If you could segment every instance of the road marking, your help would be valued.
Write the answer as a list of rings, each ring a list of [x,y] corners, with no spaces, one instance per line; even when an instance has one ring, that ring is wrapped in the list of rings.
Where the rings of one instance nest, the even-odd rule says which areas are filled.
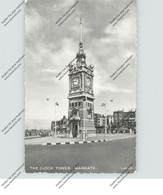
[[[127,137],[114,138],[116,137],[112,138],[99,140],[95,140],[83,141],[73,142],[69,142],[55,143],[43,143],[40,145],[59,145],[72,144],[76,144],[91,143],[95,143],[100,142],[111,141],[125,139],[131,138],[136,136],[125,136]]]

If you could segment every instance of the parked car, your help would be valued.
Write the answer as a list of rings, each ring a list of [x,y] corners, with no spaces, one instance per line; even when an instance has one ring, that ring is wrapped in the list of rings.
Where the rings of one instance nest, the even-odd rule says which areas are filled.
[[[42,137],[44,137],[48,136],[48,133],[46,132],[40,132],[40,134],[38,134]]]
[[[57,137],[62,138],[66,138],[67,137],[66,133],[59,133],[57,136]]]
[[[126,127],[122,127],[120,128],[119,128],[118,132],[121,133],[130,133],[129,129]]]

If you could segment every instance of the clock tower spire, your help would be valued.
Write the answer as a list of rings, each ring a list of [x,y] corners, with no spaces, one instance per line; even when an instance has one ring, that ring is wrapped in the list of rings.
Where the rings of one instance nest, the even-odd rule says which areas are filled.
[[[82,14],[80,14],[80,43],[83,43],[83,35],[82,22]]]
[[[83,40],[83,32],[82,21],[83,23],[82,15],[80,15],[80,37],[79,48],[78,52],[76,56],[77,61],[76,62],[76,66],[79,67],[80,67],[85,65],[86,67],[86,54],[84,53]]]
[[[83,25],[82,15],[80,15],[80,36],[79,49],[76,55],[76,61],[73,65],[72,62],[69,66],[69,97],[68,95],[69,103],[69,108],[68,112],[69,126],[70,133],[73,137],[77,137],[81,136],[81,134],[85,133],[89,136],[91,134],[95,134],[96,132],[94,125],[94,102],[93,85],[94,69],[93,65],[87,65],[86,60],[86,53],[84,53],[83,42],[83,29],[82,25]]]

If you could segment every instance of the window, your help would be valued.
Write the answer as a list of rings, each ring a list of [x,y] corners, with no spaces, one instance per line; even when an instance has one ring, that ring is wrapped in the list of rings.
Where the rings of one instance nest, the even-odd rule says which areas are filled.
[[[74,103],[72,103],[72,107],[74,107]]]
[[[77,106],[77,102],[75,102],[75,106]]]
[[[78,103],[79,107],[81,106],[81,102]]]

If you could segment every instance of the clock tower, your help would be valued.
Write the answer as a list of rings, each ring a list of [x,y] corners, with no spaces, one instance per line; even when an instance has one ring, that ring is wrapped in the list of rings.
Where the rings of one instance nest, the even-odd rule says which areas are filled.
[[[93,85],[94,69],[93,65],[87,65],[86,60],[86,53],[84,53],[84,50],[82,40],[82,21],[80,18],[81,38],[79,45],[79,49],[76,55],[75,62],[76,63],[70,63],[69,66],[69,97],[68,95],[69,102],[68,117],[70,134],[74,137],[78,137],[84,133],[85,133],[89,136],[96,134],[96,130],[94,124],[94,100]]]

